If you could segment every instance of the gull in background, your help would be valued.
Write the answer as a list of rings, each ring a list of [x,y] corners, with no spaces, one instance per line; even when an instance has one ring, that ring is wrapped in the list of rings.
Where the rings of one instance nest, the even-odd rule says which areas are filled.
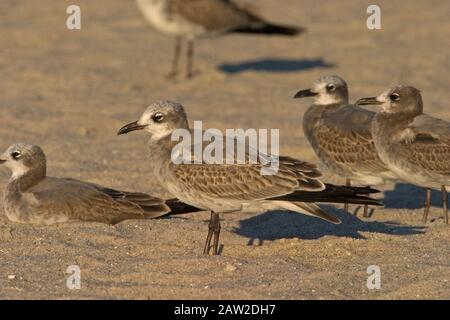
[[[119,135],[138,130],[143,130],[150,134],[148,146],[150,162],[153,167],[154,174],[169,193],[188,204],[211,212],[211,217],[203,254],[209,254],[211,249],[211,240],[214,235],[213,248],[213,254],[218,254],[218,248],[220,229],[220,220],[219,213],[229,213],[241,211],[246,207],[256,207],[260,206],[266,209],[285,209],[315,216],[332,223],[339,224],[340,220],[324,211],[313,202],[332,202],[341,203],[350,202],[354,203],[380,205],[379,201],[363,196],[378,191],[374,189],[326,185],[319,179],[322,175],[315,165],[288,157],[279,157],[279,167],[277,172],[272,175],[261,175],[262,162],[250,163],[247,157],[245,163],[225,164],[225,160],[220,164],[197,163],[191,164],[174,164],[171,156],[173,148],[177,145],[178,141],[172,141],[172,133],[179,128],[189,130],[187,117],[182,105],[176,102],[164,101],[158,101],[149,106],[139,119],[122,127],[119,131]]]
[[[272,35],[277,35],[294,36],[306,30],[299,27],[285,26],[268,23],[249,9],[227,0],[136,0],[139,8],[150,24],[159,31],[176,37],[175,51],[172,66],[172,70],[169,76],[173,78],[178,74],[178,63],[181,50],[181,43],[182,39],[186,39],[187,43],[187,78],[192,77],[193,71],[194,40],[198,38],[216,36],[228,33],[238,33]]]
[[[377,97],[363,98],[357,101],[357,105],[382,105],[382,110],[375,116],[372,126],[372,132],[378,153],[383,162],[400,178],[409,183],[427,188],[427,193],[423,221],[427,221],[430,203],[430,188],[441,190],[445,221],[448,225],[448,200],[447,189],[450,185],[450,122],[423,114],[423,104],[420,90],[410,86],[396,86],[384,92]]]
[[[347,83],[340,76],[330,75],[317,79],[311,88],[299,91],[294,98],[314,97],[314,102],[303,115],[303,127],[304,133],[324,168],[338,176],[345,177],[348,186],[353,180],[360,184],[371,185],[377,185],[384,184],[386,179],[396,179],[396,177],[381,160],[377,153],[371,133],[371,124],[375,113],[355,105],[349,104],[349,96]],[[368,217],[368,206],[364,205],[364,216]],[[345,204],[345,210],[348,211],[348,204]]]
[[[143,193],[119,191],[91,183],[68,178],[47,177],[46,172],[46,157],[40,146],[18,143],[9,147],[0,157],[0,164],[3,164],[12,171],[12,175],[6,186],[3,200],[4,208],[7,218],[13,222],[24,223],[45,224],[47,225],[72,221],[80,221],[99,222],[109,224],[115,224],[128,219],[146,219],[160,217],[168,213],[177,214],[198,211],[198,209],[194,208],[175,199],[168,200],[167,203],[163,200]]]

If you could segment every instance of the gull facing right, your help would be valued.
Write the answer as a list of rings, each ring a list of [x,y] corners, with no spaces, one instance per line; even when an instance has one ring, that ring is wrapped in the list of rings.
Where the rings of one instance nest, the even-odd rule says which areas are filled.
[[[448,200],[447,189],[450,185],[450,122],[423,114],[423,104],[420,90],[410,86],[396,86],[384,92],[377,97],[363,98],[357,101],[357,105],[381,105],[382,109],[374,118],[372,126],[372,132],[378,153],[383,162],[400,178],[410,183],[427,188],[440,189],[442,193],[443,209],[445,221],[448,225]],[[430,202],[430,193],[428,190],[423,219],[426,223]]]

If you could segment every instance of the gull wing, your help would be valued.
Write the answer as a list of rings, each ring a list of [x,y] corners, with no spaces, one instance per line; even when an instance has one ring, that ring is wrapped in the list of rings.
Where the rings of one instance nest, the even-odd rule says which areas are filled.
[[[259,24],[264,25],[264,22],[259,18],[254,15],[251,11],[247,10],[243,7],[226,0],[172,0],[168,2],[168,9],[170,14],[177,17],[202,26],[209,31],[226,31],[241,27],[247,26],[253,24]]]
[[[417,166],[430,171],[450,176],[450,123],[444,120],[436,118],[424,114],[417,116],[407,129],[399,133],[397,137],[394,137],[397,141],[400,152],[407,157],[410,162]]]
[[[329,115],[320,120],[312,132],[318,146],[322,152],[326,153],[326,156],[335,162],[350,168],[354,167],[357,171],[378,172],[389,171],[379,157],[375,147],[371,132],[371,126],[373,117],[375,113],[353,105],[346,105]]]
[[[47,177],[41,182],[27,190],[27,194],[31,194],[28,204],[36,215],[50,216],[55,214],[66,216],[70,220],[93,221],[114,224],[127,219],[134,219],[155,218],[167,213],[171,210],[165,205],[164,200],[141,193],[134,193],[124,192],[73,179],[65,178],[53,178]]]

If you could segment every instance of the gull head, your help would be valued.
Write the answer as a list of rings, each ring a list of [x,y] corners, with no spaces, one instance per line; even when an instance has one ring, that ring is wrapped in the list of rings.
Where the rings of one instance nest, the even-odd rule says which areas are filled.
[[[169,101],[157,101],[148,107],[141,116],[139,120],[130,123],[124,126],[118,131],[118,136],[132,131],[143,130],[150,134],[151,139],[158,140],[172,134],[173,131],[177,129],[188,129],[187,117],[183,107],[180,103]]]
[[[45,155],[43,151],[39,146],[22,143],[16,143],[8,148],[0,157],[0,164],[4,165],[12,171],[12,177],[19,177],[31,171],[35,171],[44,172],[45,176],[46,164],[46,159]]]
[[[347,83],[340,77],[336,75],[327,75],[329,76],[324,76],[316,80],[311,88],[302,90],[297,93],[294,98],[314,97],[314,104],[319,105],[324,105],[339,104],[348,103],[348,95],[349,97]]]
[[[415,116],[423,113],[423,104],[421,94],[419,90],[411,86],[400,85],[390,88],[376,97],[369,97],[360,99],[355,103],[358,105],[381,105],[383,113],[394,114],[406,114]]]

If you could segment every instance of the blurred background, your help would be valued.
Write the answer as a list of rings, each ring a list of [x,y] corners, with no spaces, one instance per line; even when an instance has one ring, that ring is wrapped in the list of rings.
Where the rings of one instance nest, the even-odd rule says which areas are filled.
[[[82,30],[66,29],[66,8],[74,1],[50,0],[1,0],[0,5],[0,112],[4,124],[0,130],[2,149],[19,139],[43,145],[51,160],[51,169],[58,173],[70,163],[75,172],[85,171],[82,176],[98,179],[93,173],[106,169],[104,161],[112,161],[107,167],[115,174],[130,166],[129,159],[141,159],[144,153],[138,148],[146,142],[143,134],[117,138],[115,132],[123,124],[138,117],[147,105],[158,99],[171,99],[185,104],[190,120],[203,120],[205,126],[219,128],[281,128],[281,152],[313,161],[314,155],[303,136],[301,125],[302,114],[311,101],[291,99],[297,90],[309,87],[317,77],[327,74],[338,74],[348,81],[352,102],[361,96],[375,95],[397,83],[411,84],[422,90],[426,112],[448,119],[448,73],[450,61],[449,27],[450,5],[444,0],[377,1],[382,11],[382,30],[368,30],[366,24],[368,3],[364,1],[263,0],[243,2],[258,8],[258,13],[270,21],[307,27],[308,32],[298,38],[233,35],[196,42],[195,77],[191,80],[181,79],[175,83],[166,79],[173,53],[174,39],[156,31],[146,22],[133,0],[75,1],[81,8]],[[185,61],[182,54],[181,68]]]

